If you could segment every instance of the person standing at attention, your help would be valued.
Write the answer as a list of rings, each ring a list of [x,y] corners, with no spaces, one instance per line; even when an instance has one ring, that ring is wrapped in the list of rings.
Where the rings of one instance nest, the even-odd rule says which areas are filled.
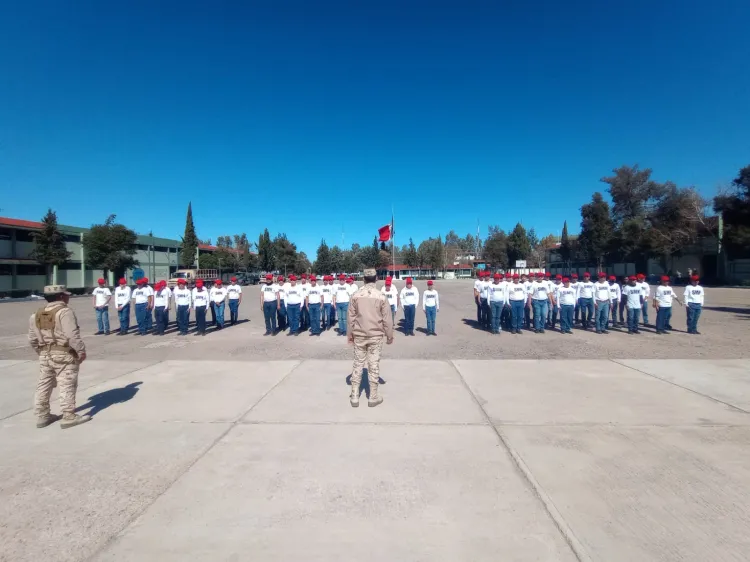
[[[662,335],[666,335],[669,328],[671,330],[670,323],[672,312],[672,299],[676,300],[680,304],[682,304],[670,284],[670,277],[665,275],[661,277],[661,284],[655,289],[653,304],[657,314],[656,323],[656,333]]]
[[[239,307],[242,301],[242,288],[237,282],[237,277],[231,277],[230,284],[227,288],[228,300],[228,304],[230,312],[230,326],[234,326],[238,321],[238,313]]]
[[[160,281],[155,284],[154,306],[154,310],[156,317],[154,335],[164,336],[166,328],[165,315],[169,300],[165,281]]]
[[[483,275],[483,271],[477,270],[476,278],[474,284],[474,298],[476,306],[477,316],[477,324],[481,327],[483,323],[482,320],[482,307],[480,297],[482,287]]]
[[[333,276],[325,275],[323,278],[323,284],[321,288],[323,297],[322,312],[322,330],[325,331],[329,330],[333,324],[332,306],[333,300]]]
[[[392,277],[388,276],[385,280],[385,284],[383,288],[381,288],[381,292],[386,295],[392,312],[392,321],[395,326],[395,318],[398,308],[399,299],[398,298],[398,292],[396,288],[392,282]]]
[[[178,279],[178,284],[174,291],[174,297],[176,309],[176,318],[180,337],[181,336],[186,336],[188,333],[190,310],[192,306],[192,294],[190,290],[186,288],[186,280],[181,278],[182,279]]]
[[[278,294],[279,300],[278,298],[277,317],[277,321],[278,331],[281,332],[285,330],[287,326],[286,294],[285,293],[285,279],[283,275],[279,275],[274,285]]]
[[[594,289],[595,329],[597,334],[609,334],[608,328],[609,316],[611,301],[610,285],[606,281],[606,274],[603,272],[598,272],[598,280],[594,285]]]
[[[210,291],[210,297],[213,307],[216,320],[216,329],[219,330],[223,329],[225,324],[225,305],[227,294],[227,289],[223,287],[222,279],[217,279]]]
[[[101,277],[98,281],[98,287],[94,289],[92,293],[93,297],[93,305],[95,309],[98,328],[96,335],[110,335],[109,314],[109,305],[112,295],[110,289],[105,286],[105,280]]]
[[[493,277],[493,282],[490,286],[488,292],[488,297],[490,309],[491,321],[491,333],[498,335],[501,333],[501,319],[504,308],[507,302],[507,286],[502,280],[502,275],[496,272]]]
[[[436,322],[436,316],[439,311],[439,296],[437,291],[433,289],[433,280],[427,280],[427,290],[423,292],[422,305],[426,316],[427,330],[427,336],[431,335],[436,336],[435,328]]]
[[[307,296],[309,290],[308,275],[304,273],[301,276],[300,288],[303,294],[303,299],[300,310],[300,331],[306,331],[310,328],[309,311],[306,304]]]
[[[574,314],[574,324],[580,324],[580,300],[577,295],[576,300]],[[576,294],[578,294],[579,282],[579,275],[576,273],[571,273],[571,279],[570,286],[576,290]]]
[[[482,275],[482,279],[480,291],[480,301],[482,313],[481,316],[481,323],[480,327],[490,332],[491,326],[491,316],[489,302],[489,288],[491,284],[489,271],[484,271]]]
[[[261,287],[260,296],[260,308],[264,315],[266,331],[263,336],[276,335],[276,315],[280,305],[279,294],[276,286],[273,282],[273,274],[266,274],[266,283]]]
[[[351,379],[350,406],[359,407],[360,385],[364,366],[367,365],[370,390],[368,407],[376,407],[384,401],[379,392],[379,370],[383,339],[389,345],[393,343],[393,332],[392,313],[386,296],[376,288],[376,270],[367,268],[364,272],[365,285],[350,298],[347,331],[347,341],[354,345],[354,360]]]
[[[643,319],[643,325],[647,326],[649,322],[648,319],[648,302],[650,295],[650,286],[646,280],[645,275],[640,272],[637,276],[637,285],[641,290],[643,297],[642,315]]]
[[[205,288],[203,279],[196,279],[195,286],[192,292],[192,305],[195,313],[196,323],[196,331],[195,336],[206,336],[206,318],[207,310],[211,301],[209,293]]]
[[[704,303],[705,292],[703,287],[699,285],[699,276],[694,274],[690,276],[690,284],[685,288],[684,299],[687,315],[687,334],[700,335],[697,329],[697,325],[701,314]]]
[[[562,285],[558,288],[556,300],[560,313],[560,328],[562,334],[573,334],[572,330],[574,322],[574,313],[578,297],[578,289],[573,287],[568,277],[562,278]]]
[[[519,282],[519,276],[517,273],[512,276],[512,282],[508,287],[508,297],[511,307],[511,334],[515,334],[520,335],[523,326],[524,318],[524,312],[525,306],[528,296],[525,286]]]
[[[627,285],[622,288],[622,295],[627,303],[627,312],[628,334],[639,334],[639,319],[643,304],[643,293],[641,288],[637,283],[637,277],[631,276]]]
[[[150,287],[147,288],[144,283],[143,279],[137,280],[137,287],[132,293],[132,297],[135,303],[135,312],[138,329],[138,335],[145,336],[147,331],[147,318],[150,314],[150,307],[153,298],[150,294]]]
[[[547,309],[550,303],[551,296],[549,290],[549,286],[547,282],[544,278],[544,273],[537,273],[537,277],[536,281],[532,282],[530,286],[530,292],[528,296],[528,306],[533,307],[534,334],[545,334],[545,325],[547,317]]]
[[[126,335],[129,329],[130,311],[131,289],[127,284],[127,281],[124,277],[119,280],[119,285],[115,290],[115,303],[118,314],[119,326],[118,336]]]
[[[419,292],[417,288],[413,286],[413,281],[411,277],[407,277],[405,286],[400,293],[400,298],[404,311],[404,332],[406,336],[414,336],[415,307],[419,302]]]
[[[350,296],[349,288],[346,284],[344,275],[339,275],[339,283],[333,295],[332,305],[337,309],[338,315],[338,336],[346,336],[347,332],[347,318]]]
[[[317,279],[315,275],[310,275],[310,286],[307,295],[307,306],[310,316],[310,326],[311,336],[320,336],[321,330],[321,320],[320,315],[323,302],[323,296],[322,287],[317,284]]]
[[[581,310],[581,320],[583,329],[588,330],[594,317],[594,284],[591,280],[591,276],[589,272],[585,272],[583,275],[583,281],[578,284],[579,301]]]
[[[286,295],[287,315],[290,330],[286,336],[297,336],[300,332],[300,313],[302,304],[305,298],[305,294],[302,290],[301,286],[297,284],[297,280],[296,275],[292,274],[289,278],[289,283],[285,290]]]
[[[614,329],[617,324],[617,312],[620,307],[621,295],[621,290],[620,286],[617,282],[616,276],[610,274],[609,279],[610,301],[611,318],[612,328]]]

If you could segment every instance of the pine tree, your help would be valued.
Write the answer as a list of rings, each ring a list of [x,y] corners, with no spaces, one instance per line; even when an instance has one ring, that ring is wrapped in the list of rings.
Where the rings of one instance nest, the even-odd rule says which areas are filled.
[[[190,201],[187,211],[185,231],[182,240],[182,250],[180,256],[180,264],[184,267],[191,267],[194,263],[199,241],[197,237],[193,220],[192,209],[191,203]]]
[[[564,224],[561,237],[561,241],[559,251],[560,256],[566,265],[568,267],[572,254],[572,249],[570,241],[568,232],[567,221],[565,221]]]
[[[42,219],[42,228],[40,232],[33,233],[34,247],[30,255],[35,260],[46,267],[47,284],[51,284],[52,272],[53,266],[60,266],[69,260],[71,253],[67,250],[63,234],[59,230],[56,213],[49,208],[48,211]]]

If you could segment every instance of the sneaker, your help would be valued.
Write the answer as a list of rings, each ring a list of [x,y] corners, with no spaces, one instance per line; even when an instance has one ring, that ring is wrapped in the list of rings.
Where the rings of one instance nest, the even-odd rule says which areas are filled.
[[[266,331],[263,335],[263,336],[267,336],[271,335],[271,332],[270,331]]]
[[[101,331],[99,331],[93,334],[95,336],[103,335],[105,333]]]
[[[104,334],[105,336],[109,336],[110,335],[110,331],[106,331]]]
[[[61,425],[61,429],[65,429],[74,427],[91,421],[91,416],[87,415],[76,415],[71,418],[63,418]]]
[[[60,420],[62,416],[58,415],[51,414],[47,414],[46,416],[37,417],[36,428],[44,428]]]

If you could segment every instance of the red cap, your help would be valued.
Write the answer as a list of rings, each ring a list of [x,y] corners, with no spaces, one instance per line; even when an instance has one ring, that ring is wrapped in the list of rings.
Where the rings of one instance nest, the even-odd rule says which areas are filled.
[[[589,272],[584,272],[583,277],[586,278],[584,277],[588,277],[590,278],[591,276]]]
[[[125,285],[127,284],[127,280],[124,278],[120,278],[119,283],[121,285]]]
[[[433,281],[432,280],[428,280],[427,283],[428,286],[433,285]]]
[[[338,278],[341,280],[342,279],[346,279],[346,276],[343,274],[339,274]]]
[[[598,274],[598,278],[602,278],[606,277],[606,273],[604,272],[599,272]]]
[[[495,273],[493,277],[495,278],[493,279],[501,279],[502,277],[503,276],[499,273]]]
[[[217,279],[214,283],[216,285],[220,286],[222,285],[222,281],[221,279]]]
[[[387,278],[386,276],[385,283],[387,285],[392,284],[392,278],[393,277],[389,276]]]
[[[570,276],[574,279],[577,279],[579,277],[577,273],[574,273]]]
[[[567,277],[563,277],[562,280],[564,282],[570,282],[570,279]]]
[[[512,276],[513,279],[518,279],[520,277],[518,273],[514,273]]]
[[[103,278],[99,278],[98,280],[98,284],[100,285],[104,285],[105,284],[105,280]]]
[[[631,281],[636,281],[637,279],[637,277],[635,276],[630,276],[629,279]]]
[[[645,275],[641,273],[638,273],[636,276],[637,279],[644,279],[645,277]]]
[[[545,275],[545,277],[550,278],[551,278],[551,272],[546,272]]]
[[[536,277],[542,279],[546,276],[545,275],[543,272],[540,272],[536,274]]]
[[[204,283],[205,282],[201,279],[197,279],[195,283],[196,287],[203,287]]]
[[[512,274],[510,272],[506,272],[505,274],[505,278],[507,279],[512,278]]]
[[[266,274],[266,276],[265,276],[267,280],[271,280],[273,279],[273,275],[271,274]]]
[[[692,275],[690,279],[692,280],[690,281],[699,281],[699,276],[697,275]]]
[[[289,280],[292,281],[296,281],[297,279],[296,275],[293,274],[289,276]]]
[[[353,278],[351,277],[347,277],[346,279],[346,283],[353,283]]]
[[[661,281],[668,281],[670,280],[669,276],[665,276],[667,275],[661,277]]]
[[[277,282],[280,281],[284,281],[284,277],[283,275],[279,275],[277,278]]]
[[[149,281],[147,277],[143,277],[142,280],[144,284],[148,284]]]
[[[178,285],[184,285],[186,284],[186,280],[181,278],[177,280]]]
[[[411,277],[407,277],[406,279],[406,283],[409,284],[409,283],[413,283],[413,279]]]
[[[234,277],[234,276],[230,278],[230,281],[233,283],[237,282],[237,277]]]
[[[609,280],[614,281],[616,281],[616,276],[612,275],[610,275],[609,278]]]
[[[309,277],[310,281],[317,281],[317,279],[316,275],[312,274]]]
[[[307,279],[308,277],[309,276],[305,273],[304,273],[302,274],[301,275],[301,279]]]
[[[559,280],[564,278],[563,277],[561,274],[557,274],[554,278]]]

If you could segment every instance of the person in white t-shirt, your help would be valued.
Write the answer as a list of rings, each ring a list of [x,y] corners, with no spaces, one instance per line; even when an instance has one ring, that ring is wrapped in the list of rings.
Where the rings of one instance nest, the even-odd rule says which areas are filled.
[[[526,301],[524,304],[524,329],[533,330],[532,308],[528,297],[531,292],[531,286],[533,282],[533,273],[525,274],[527,273],[521,273],[520,282],[524,287],[526,291]]]
[[[150,317],[150,308],[153,302],[153,296],[151,288],[145,284],[145,278],[141,278],[136,283],[136,289],[132,291],[132,298],[135,303],[135,313],[138,326],[138,335],[144,336],[147,332],[147,318]]]
[[[351,277],[346,278],[346,282],[347,290],[348,291],[350,296],[354,294],[358,289],[358,287],[356,283],[354,283],[354,279],[350,276]]]
[[[109,314],[109,304],[112,294],[109,288],[105,286],[105,280],[101,277],[98,281],[98,287],[94,289],[92,293],[93,297],[93,305],[95,309],[98,328],[98,332],[94,335],[110,335]]]
[[[129,329],[130,313],[131,288],[127,285],[127,281],[124,277],[119,280],[119,285],[115,290],[115,304],[118,315],[119,327],[118,336],[126,335]]]
[[[331,295],[333,296],[332,305],[337,309],[338,317],[338,336],[346,336],[347,334],[348,310],[351,294],[349,290],[349,285],[346,284],[346,278],[343,276],[339,276],[339,283],[336,287],[336,291]]]
[[[552,298],[548,307],[546,320],[545,324],[545,328],[552,328],[552,321],[553,311],[556,311],[556,307],[552,304],[554,301]],[[555,285],[552,280],[551,272],[545,272],[544,277],[548,287],[548,294],[554,297],[555,290]]]
[[[414,323],[416,306],[419,302],[419,292],[417,288],[413,286],[413,281],[411,277],[407,277],[405,286],[401,291],[399,296],[404,312],[404,332],[406,336],[414,336]]]
[[[195,313],[196,323],[196,331],[195,336],[206,336],[206,316],[211,300],[209,291],[205,289],[203,279],[196,279],[195,286],[192,291],[192,306]]]
[[[279,332],[283,332],[287,327],[287,311],[286,306],[285,279],[283,275],[278,275],[275,285],[279,295],[279,306],[277,310],[277,323]]]
[[[323,302],[323,295],[322,286],[317,283],[317,277],[314,275],[310,275],[310,286],[307,293],[307,306],[310,316],[310,336],[320,336],[321,332],[321,310]]]
[[[580,324],[580,301],[577,295],[574,311],[574,324]],[[576,290],[576,294],[578,295],[579,279],[579,275],[576,273],[572,273],[570,277],[570,286]]]
[[[264,315],[266,331],[263,336],[277,335],[277,312],[280,307],[280,297],[277,285],[273,283],[273,274],[266,274],[266,283],[261,286],[260,293],[260,308]]]
[[[433,289],[434,282],[431,280],[427,280],[427,290],[425,290],[422,296],[422,301],[423,311],[426,315],[427,331],[427,336],[431,335],[436,336],[435,328],[436,324],[436,317],[439,310],[439,296],[437,291]]]
[[[289,282],[285,287],[287,314],[290,329],[287,336],[296,336],[300,334],[300,318],[301,308],[307,294],[303,290],[301,285],[297,284],[297,277],[293,273],[289,278]]]
[[[156,317],[154,335],[158,335],[163,336],[167,327],[166,318],[166,311],[168,311],[170,290],[167,287],[166,281],[160,281],[155,284],[154,305],[154,310]]]
[[[512,283],[512,275],[510,272],[506,272],[502,283],[505,287],[506,293],[506,301],[501,314],[501,324],[502,328],[509,332],[511,331],[511,307],[509,299],[507,299],[507,292],[509,287]]]
[[[554,281],[551,285],[550,290],[550,294],[552,295],[551,308],[552,312],[550,320],[550,329],[554,330],[556,327],[560,310],[558,304],[558,292],[562,284],[562,280],[563,278],[561,274],[557,274]]]
[[[685,288],[684,297],[687,315],[687,334],[701,335],[697,328],[698,321],[701,314],[704,303],[704,288],[699,285],[699,276],[695,274],[690,276],[690,284]]]
[[[591,276],[589,272],[584,272],[582,281],[578,283],[578,288],[579,304],[581,312],[581,323],[584,330],[588,330],[594,318],[594,284],[591,280]]]
[[[491,314],[489,302],[489,288],[491,284],[490,271],[482,271],[482,278],[480,286],[480,291],[481,319],[480,328],[490,331],[491,329]]]
[[[613,329],[617,324],[617,313],[621,299],[621,290],[620,286],[617,282],[616,276],[610,275],[608,279],[609,283],[610,297],[611,321],[612,327]]]
[[[473,291],[474,298],[476,306],[477,318],[477,324],[482,327],[483,321],[483,315],[482,306],[480,298],[481,291],[482,287],[483,277],[484,271],[478,271],[474,284]]]
[[[595,313],[595,329],[597,334],[609,334],[608,325],[611,300],[610,286],[606,281],[606,272],[598,272],[598,281],[594,283],[593,298]]]
[[[578,292],[577,288],[573,286],[568,277],[562,277],[562,285],[559,286],[555,297],[556,307],[560,312],[560,333],[572,335],[572,330],[574,322],[574,313],[578,298]]]
[[[399,299],[398,298],[398,292],[396,288],[392,282],[392,277],[388,276],[385,280],[385,285],[381,288],[381,292],[385,295],[388,300],[390,307],[391,307],[393,324],[395,325],[395,318],[398,308]]]
[[[528,294],[525,285],[519,281],[519,274],[515,273],[512,277],[512,282],[508,287],[508,297],[511,307],[511,328],[510,333],[518,335],[522,334],[522,330],[524,321],[524,315],[525,305],[528,298]]]
[[[149,332],[153,329],[154,313],[154,294],[155,292],[152,286],[149,285],[149,279],[145,276],[142,281],[144,289],[148,292],[149,296],[150,296],[149,301],[147,308],[147,314],[145,320],[146,327],[146,331]]]
[[[217,279],[214,283],[214,286],[209,290],[210,297],[213,307],[213,312],[215,316],[216,324],[216,329],[220,330],[224,328],[225,320],[225,305],[228,292],[226,288],[224,287],[221,279]]]
[[[648,325],[648,303],[650,295],[650,286],[646,279],[645,275],[640,272],[637,276],[637,285],[641,290],[643,296],[642,317],[643,324],[644,326]]]
[[[626,300],[627,312],[628,334],[639,334],[639,319],[643,304],[643,293],[641,287],[638,285],[636,276],[631,276],[628,280],[628,284],[621,288],[622,298]]]
[[[310,328],[309,311],[306,300],[310,285],[308,282],[308,275],[304,273],[301,276],[301,280],[299,285],[304,295],[300,310],[300,331],[302,332],[306,331]]]
[[[493,277],[493,283],[489,285],[488,294],[488,299],[491,317],[491,333],[498,335],[501,333],[501,321],[502,313],[507,302],[507,286],[503,280],[501,273],[495,273]]]
[[[237,277],[232,276],[230,280],[230,284],[227,288],[228,300],[228,304],[230,312],[230,326],[234,326],[238,321],[238,313],[239,307],[242,301],[242,288],[237,282]]]
[[[667,334],[667,330],[671,330],[670,320],[672,313],[672,303],[673,299],[681,304],[679,299],[673,289],[669,284],[670,280],[669,276],[661,276],[661,283],[656,289],[654,295],[653,304],[657,314],[656,323],[656,333],[662,335]]]
[[[192,306],[192,295],[191,290],[186,288],[186,279],[178,279],[178,284],[173,293],[173,297],[175,301],[176,313],[176,319],[180,336],[186,336],[188,333],[190,310]]]
[[[321,288],[323,296],[323,302],[321,310],[322,328],[323,332],[329,330],[333,324],[332,310],[333,296],[333,276],[329,275],[324,275],[323,280],[323,284]]]

